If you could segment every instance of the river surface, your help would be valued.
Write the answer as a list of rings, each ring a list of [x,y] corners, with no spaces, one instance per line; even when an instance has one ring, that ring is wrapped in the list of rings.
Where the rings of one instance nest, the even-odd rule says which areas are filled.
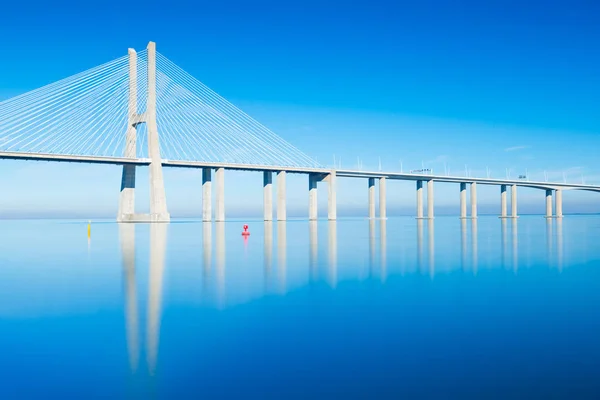
[[[540,216],[521,216],[517,221],[482,215],[477,221],[438,216],[433,222],[406,217],[372,221],[361,219],[275,222],[245,221],[205,224],[187,219],[166,224],[117,224],[110,221],[93,221],[88,239],[87,221],[37,220],[0,222],[0,399],[231,399],[387,398],[430,399],[600,398],[600,216],[567,216],[562,220],[547,220]],[[243,223],[249,223],[250,237],[241,236]]]

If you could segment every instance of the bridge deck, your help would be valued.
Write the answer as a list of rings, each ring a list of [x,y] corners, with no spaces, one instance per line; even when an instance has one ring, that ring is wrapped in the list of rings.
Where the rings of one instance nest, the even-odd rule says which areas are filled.
[[[367,178],[371,177],[378,178],[384,177],[389,179],[418,181],[419,180],[433,180],[437,182],[456,183],[466,182],[487,185],[514,185],[542,189],[554,189],[583,190],[600,192],[600,186],[557,182],[547,182],[469,177],[416,174],[379,171],[365,171],[346,169],[340,169],[335,171],[338,177],[361,178]],[[0,152],[0,159],[25,160],[57,162],[91,163],[102,164],[123,165],[127,164],[132,165],[147,166],[151,163],[149,159],[136,159],[120,157],[89,156],[83,155],[68,155],[41,153]],[[165,167],[180,168],[222,168],[230,170],[253,171],[285,171],[289,173],[297,173],[304,174],[317,173],[328,174],[332,170],[324,168],[312,168],[241,164],[229,163],[221,163],[190,161],[163,160],[161,164]]]

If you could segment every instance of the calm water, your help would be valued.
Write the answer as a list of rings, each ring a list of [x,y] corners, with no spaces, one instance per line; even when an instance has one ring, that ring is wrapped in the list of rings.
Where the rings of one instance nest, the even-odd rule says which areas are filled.
[[[243,220],[211,225],[192,221],[175,222],[168,225],[123,225],[95,222],[88,241],[86,222],[60,221],[0,221],[0,399],[57,398],[159,398],[163,399],[214,398],[436,398],[510,399],[519,398],[599,398],[600,388],[600,217],[574,216],[548,222],[541,216],[524,216],[514,221],[482,216],[476,223],[443,216],[432,222],[394,217],[384,222],[363,220],[273,223],[249,222],[251,235],[246,241],[240,236]]]

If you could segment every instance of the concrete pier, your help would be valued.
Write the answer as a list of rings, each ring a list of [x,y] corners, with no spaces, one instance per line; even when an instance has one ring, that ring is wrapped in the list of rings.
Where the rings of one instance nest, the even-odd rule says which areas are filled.
[[[148,155],[151,161],[149,166],[150,186],[150,222],[170,222],[170,216],[167,207],[160,150],[159,138],[156,115],[156,46],[154,42],[150,42],[147,47],[147,96],[146,117],[148,148]]]
[[[556,218],[561,218],[563,217],[562,206],[562,191],[561,189],[557,189],[555,195],[556,193],[555,206],[555,212]]]
[[[123,165],[119,210],[117,220],[119,222],[125,221],[131,218],[135,212],[135,188],[136,170],[136,166],[132,165]]]
[[[501,214],[500,218],[507,218],[507,197],[506,192],[507,188],[506,185],[501,185]]]
[[[277,182],[276,180],[277,188],[277,221],[284,221],[287,219],[286,206],[286,171],[278,171],[277,174]]]
[[[418,219],[422,219],[423,217],[423,182],[421,181],[416,181],[416,200],[417,214],[416,218]]]
[[[375,217],[375,178],[368,178],[368,203],[369,215],[369,219],[374,219]]]
[[[129,61],[129,88],[128,111],[128,123],[126,133],[126,140],[124,157],[131,158],[136,158],[136,147],[137,135],[136,124],[134,119],[137,113],[137,53],[132,49],[128,49]],[[123,165],[121,188],[118,214],[117,219],[118,222],[127,221],[135,212],[135,184],[136,166],[132,165]]]
[[[224,168],[217,168],[215,173],[216,187],[216,194],[215,217],[215,222],[221,222],[225,221],[225,193],[224,184],[225,186],[224,177]]]
[[[430,179],[427,183],[427,218],[429,219],[433,219],[434,217],[434,181]]]
[[[548,218],[552,218],[553,216],[553,198],[552,200],[553,194],[553,190],[551,189],[547,189],[546,192],[546,217]]]
[[[317,174],[311,173],[309,176],[309,220],[315,220],[318,218],[318,214],[317,205],[318,207],[317,198],[317,186],[318,178]]]
[[[512,184],[511,189],[511,218],[518,218],[517,211],[517,185]]]
[[[334,169],[327,177],[326,179],[328,183],[328,220],[337,220],[337,211],[336,188],[337,190],[336,183],[337,183],[336,172]]]
[[[471,218],[476,220],[477,216],[477,183],[473,181],[470,185],[471,206]]]
[[[387,181],[385,177],[383,177],[379,179],[379,218],[383,220],[387,219],[386,200],[386,183]]]
[[[461,181],[460,186],[460,218],[462,219],[466,219],[467,217],[467,208],[466,183]]]
[[[203,168],[202,171],[202,220],[205,222],[210,222],[212,219],[212,193],[211,188],[212,172],[211,168]]]
[[[272,221],[273,217],[273,209],[272,186],[272,171],[263,171],[263,199],[264,217],[264,221]]]

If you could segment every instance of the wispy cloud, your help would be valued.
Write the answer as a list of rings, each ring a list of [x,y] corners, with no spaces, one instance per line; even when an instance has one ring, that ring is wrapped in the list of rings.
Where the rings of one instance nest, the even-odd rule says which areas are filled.
[[[431,160],[426,161],[426,164],[432,164],[443,163],[448,161],[448,156],[446,155],[440,155],[435,158]]]
[[[504,151],[507,152],[523,150],[529,148],[529,146],[523,145],[519,145],[521,146],[516,146],[505,148]]]

